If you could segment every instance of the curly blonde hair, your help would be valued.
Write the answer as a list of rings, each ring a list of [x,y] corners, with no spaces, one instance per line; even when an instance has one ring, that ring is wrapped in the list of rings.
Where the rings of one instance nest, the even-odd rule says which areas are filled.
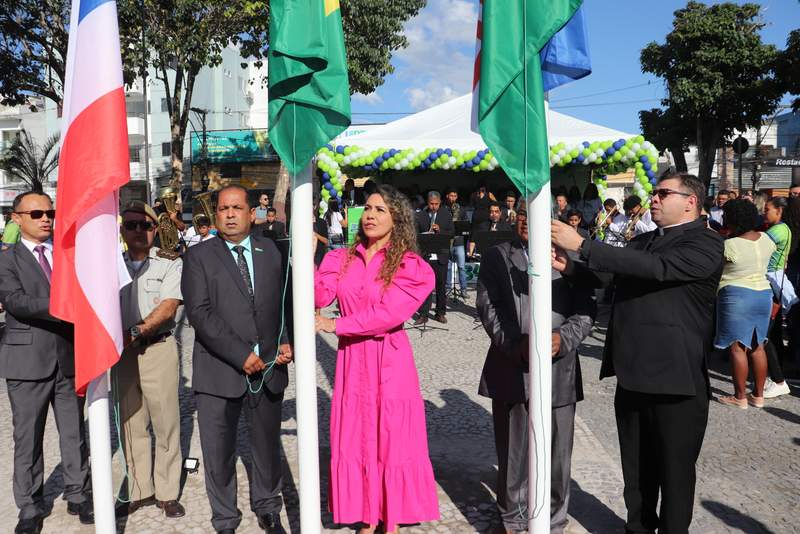
[[[378,278],[384,281],[384,287],[388,287],[404,256],[408,252],[418,253],[416,229],[413,210],[407,197],[392,186],[384,184],[378,186],[373,194],[379,194],[388,208],[394,224],[386,253],[386,258],[381,267]],[[366,247],[368,243],[368,239],[360,222],[357,237],[348,251],[348,257],[343,270],[346,270],[353,257],[359,243]]]

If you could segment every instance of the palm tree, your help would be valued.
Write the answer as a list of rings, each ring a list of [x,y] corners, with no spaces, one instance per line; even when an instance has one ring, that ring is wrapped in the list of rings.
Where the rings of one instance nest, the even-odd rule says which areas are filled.
[[[10,178],[21,181],[28,185],[32,191],[43,192],[43,187],[57,167],[60,153],[59,142],[60,134],[56,133],[50,136],[43,145],[39,146],[27,131],[21,130],[19,135],[14,141],[0,156],[0,170],[7,172]]]

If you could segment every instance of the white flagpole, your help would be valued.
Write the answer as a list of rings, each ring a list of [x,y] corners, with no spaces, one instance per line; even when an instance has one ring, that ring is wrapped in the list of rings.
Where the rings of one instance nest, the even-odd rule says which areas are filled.
[[[296,408],[299,478],[300,529],[305,534],[317,534],[321,532],[320,494],[317,415],[316,344],[314,313],[314,270],[312,236],[313,229],[312,218],[313,201],[312,168],[310,163],[301,173],[295,176],[291,200],[292,206],[291,234],[295,365],[296,385]]]
[[[529,330],[529,419],[528,438],[529,448],[528,509],[529,533],[534,534],[544,534],[550,531],[551,442],[552,376],[551,338],[552,322],[551,243],[550,237],[551,217],[551,189],[549,179],[537,194],[528,196],[526,202],[528,217],[528,254],[532,270],[528,278],[528,286],[531,305]],[[545,101],[545,113],[550,108]]]
[[[111,454],[111,441],[109,421],[109,398],[107,373],[104,373],[89,383],[87,390],[88,411],[90,442],[90,456],[95,532],[99,534],[115,534],[116,526],[114,508],[114,492],[112,487]]]

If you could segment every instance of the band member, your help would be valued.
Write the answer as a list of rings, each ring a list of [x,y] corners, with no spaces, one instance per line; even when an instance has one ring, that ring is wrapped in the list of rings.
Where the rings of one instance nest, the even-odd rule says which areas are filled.
[[[217,203],[216,218],[220,239],[213,239],[192,247],[185,256],[181,288],[189,320],[196,328],[193,355],[193,380],[201,445],[205,466],[205,481],[212,512],[212,524],[218,533],[232,534],[241,521],[241,513],[237,507],[236,441],[239,416],[243,412],[250,425],[251,462],[247,463],[251,508],[258,518],[258,525],[271,534],[284,534],[279,515],[282,507],[281,486],[281,466],[279,448],[282,399],[288,382],[287,364],[292,360],[292,352],[283,323],[292,313],[282,311],[285,275],[280,253],[272,240],[250,234],[255,214],[248,201],[247,189],[232,184],[220,190]]]
[[[90,484],[83,416],[84,399],[76,395],[74,377],[73,326],[51,316],[49,312],[50,282],[52,271],[52,234],[55,214],[50,197],[41,193],[28,192],[18,195],[13,202],[13,220],[19,227],[21,239],[0,255],[0,299],[6,310],[6,328],[0,346],[0,374],[6,381],[13,423],[14,462],[12,491],[20,515],[14,534],[35,534],[41,531],[46,510],[44,500],[44,432],[49,408],[52,404],[58,430],[64,483],[64,497],[69,515],[78,515],[81,523],[92,524],[94,520],[91,498],[88,493]]]
[[[140,201],[134,201],[123,210],[121,232],[127,247],[124,257],[132,281],[120,291],[123,326],[127,339],[120,361],[113,368],[112,377],[116,384],[122,426],[121,435],[128,472],[128,513],[132,513],[145,506],[155,504],[170,518],[183,517],[186,511],[178,501],[182,463],[180,444],[179,387],[179,353],[173,333],[176,311],[182,300],[180,289],[182,261],[174,253],[153,247],[157,224],[157,216],[152,208]],[[149,425],[155,437],[155,448],[152,443]]]
[[[454,225],[450,211],[442,206],[441,195],[436,191],[429,191],[427,199],[427,207],[416,214],[416,228],[418,233],[430,233],[454,236]],[[434,320],[446,324],[446,281],[447,267],[450,255],[449,242],[446,247],[428,255],[428,260],[435,273],[436,281],[436,311]],[[425,301],[419,311],[419,315],[414,324],[419,325],[426,323],[432,302],[432,294]]]

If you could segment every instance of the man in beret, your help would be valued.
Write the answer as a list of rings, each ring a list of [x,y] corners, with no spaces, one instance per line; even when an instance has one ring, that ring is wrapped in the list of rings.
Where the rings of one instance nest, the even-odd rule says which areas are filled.
[[[179,384],[179,355],[173,334],[176,311],[182,300],[180,287],[182,262],[172,253],[153,247],[157,217],[155,211],[144,202],[134,201],[123,209],[121,233],[128,247],[124,257],[132,282],[121,290],[122,319],[126,345],[119,362],[111,372],[118,398],[122,425],[121,436],[128,469],[128,494],[130,501],[126,512],[132,513],[145,506],[156,504],[170,518],[185,516],[184,507],[177,501],[180,488],[181,465],[178,388]],[[149,423],[155,437],[155,456],[153,460]]]

